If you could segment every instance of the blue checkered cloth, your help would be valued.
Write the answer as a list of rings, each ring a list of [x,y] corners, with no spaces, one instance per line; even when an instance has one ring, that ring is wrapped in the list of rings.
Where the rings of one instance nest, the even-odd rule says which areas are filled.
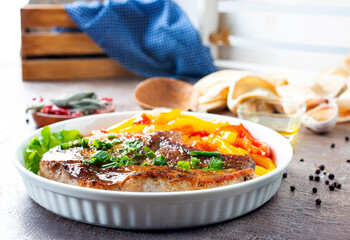
[[[146,77],[161,76],[172,77],[187,80],[196,80],[217,70],[213,64],[213,60],[207,47],[203,46],[199,34],[181,8],[171,0],[106,0],[103,2],[96,1],[90,2],[75,2],[65,5],[65,9],[80,29],[84,32],[100,46],[105,52],[109,56],[131,71]]]

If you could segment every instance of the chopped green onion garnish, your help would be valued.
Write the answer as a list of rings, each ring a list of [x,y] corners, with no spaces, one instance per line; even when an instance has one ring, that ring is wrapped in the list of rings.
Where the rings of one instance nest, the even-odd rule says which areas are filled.
[[[155,153],[147,146],[144,146],[143,148],[145,152],[146,157],[150,158],[154,158],[155,157]]]
[[[198,168],[200,163],[200,159],[199,159],[195,157],[191,157],[191,162],[192,168],[197,169]]]
[[[224,165],[224,161],[221,160],[221,159],[214,157],[212,157],[209,163],[209,166],[210,170],[220,170],[222,169]]]
[[[182,155],[184,152],[183,148],[182,147],[181,145],[179,149],[179,150]]]
[[[218,156],[221,154],[218,152],[213,152],[197,151],[193,151],[189,153],[189,155],[194,156]]]
[[[190,161],[178,161],[177,163],[177,167],[180,168],[181,168],[185,171],[188,171],[190,169],[191,165]]]
[[[69,144],[67,143],[63,143],[61,144],[60,145],[61,149],[68,149],[69,148]]]
[[[85,149],[85,147],[89,147],[89,139],[85,138],[83,139],[82,140],[82,145]]]
[[[91,156],[89,161],[87,162],[90,164],[104,163],[108,161],[111,157],[112,156],[108,153],[104,151],[99,151],[97,152]]]
[[[114,162],[107,164],[101,166],[101,168],[106,168],[111,166],[115,166],[117,164]]]
[[[112,142],[112,144],[117,144],[122,143],[122,140],[118,139],[119,138],[114,138]]]
[[[158,157],[153,159],[153,165],[163,166],[167,165],[167,163],[165,157],[163,155],[159,155]]]
[[[98,139],[97,139],[93,141],[91,145],[98,150],[107,150],[112,148],[113,146],[113,144],[105,141],[102,141]]]
[[[118,137],[114,134],[110,135],[109,135],[106,137],[110,140],[115,139],[113,138],[117,138]]]

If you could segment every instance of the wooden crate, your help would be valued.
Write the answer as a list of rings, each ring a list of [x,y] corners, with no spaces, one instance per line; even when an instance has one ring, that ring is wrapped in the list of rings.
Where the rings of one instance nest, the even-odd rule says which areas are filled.
[[[22,59],[22,76],[24,81],[41,80],[65,80],[76,79],[99,78],[124,77],[135,75],[124,68],[114,60],[106,56],[103,50],[97,45],[84,33],[79,32],[75,33],[55,33],[51,31],[51,27],[76,27],[75,23],[73,22],[64,9],[62,5],[28,5],[21,9],[22,45],[21,53]]]

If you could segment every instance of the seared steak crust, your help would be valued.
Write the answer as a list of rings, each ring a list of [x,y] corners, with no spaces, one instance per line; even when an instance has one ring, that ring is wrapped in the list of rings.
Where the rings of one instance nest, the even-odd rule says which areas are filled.
[[[169,132],[160,131],[151,133],[124,133],[116,136],[124,142],[113,147],[115,151],[115,155],[118,156],[118,149],[125,148],[125,142],[135,140],[141,141],[147,146],[154,151],[156,156],[161,155],[165,157],[168,166],[142,166],[141,164],[150,161],[146,157],[142,157],[138,160],[140,165],[128,165],[128,166],[101,168],[101,164],[93,165],[83,164],[83,160],[89,158],[96,150],[91,148],[73,147],[62,151],[59,147],[55,147],[44,154],[40,162],[40,166],[39,175],[59,182],[91,188],[121,191],[148,192],[163,192],[195,190],[217,187],[236,183],[248,180],[254,178],[255,163],[249,156],[220,154],[220,156],[224,162],[224,166],[222,170],[212,171],[207,172],[201,169],[207,167],[212,157],[196,156],[200,160],[199,169],[190,169],[187,171],[176,167],[178,161],[188,161],[191,159],[190,152],[199,150],[183,144],[181,137],[181,133],[173,131]],[[101,140],[107,139],[107,134],[92,136],[90,141],[97,138]],[[137,153],[144,154],[143,148],[140,148]]]

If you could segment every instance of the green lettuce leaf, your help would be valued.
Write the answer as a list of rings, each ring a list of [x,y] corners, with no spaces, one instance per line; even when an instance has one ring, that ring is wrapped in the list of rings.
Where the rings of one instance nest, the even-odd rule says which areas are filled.
[[[25,167],[29,170],[36,174],[39,170],[39,163],[42,156],[45,153],[51,148],[56,146],[62,143],[66,143],[77,139],[81,139],[83,137],[78,130],[62,130],[58,132],[51,133],[49,126],[45,126],[41,132],[41,136],[33,138],[30,142],[25,151]]]

